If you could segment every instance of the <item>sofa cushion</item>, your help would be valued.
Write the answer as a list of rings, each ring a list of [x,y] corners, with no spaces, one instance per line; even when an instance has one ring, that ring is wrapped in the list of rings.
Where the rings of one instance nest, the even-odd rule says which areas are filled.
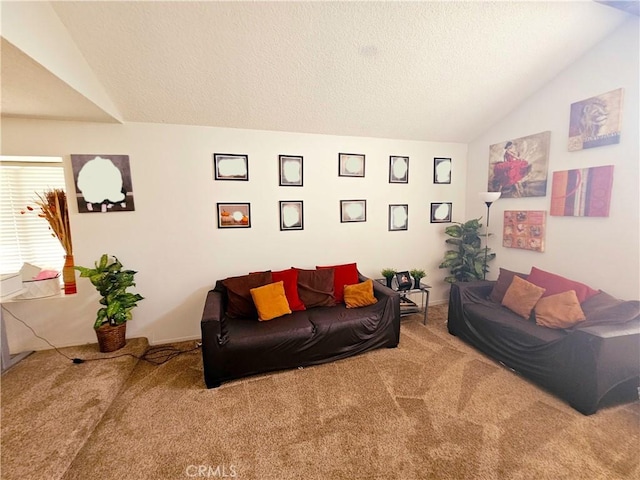
[[[334,269],[312,270],[296,269],[298,273],[298,292],[301,300],[307,308],[326,306],[335,306],[334,287]]]
[[[373,283],[372,279],[367,279],[366,281],[353,285],[344,285],[344,301],[348,309],[349,308],[357,308],[375,304],[378,300],[374,297],[373,290]]]
[[[299,297],[298,288],[298,271],[293,268],[280,271],[272,271],[272,277],[274,282],[283,281],[285,293],[289,306],[292,311],[296,311],[305,310],[305,305]]]
[[[514,276],[516,275],[521,278],[526,279],[528,275],[520,273],[511,271],[506,269],[500,268],[499,271],[499,275],[489,297],[493,301],[500,304],[507,290],[511,284]]]
[[[283,281],[278,281],[264,286],[251,289],[250,292],[257,310],[259,321],[265,321],[270,320],[291,313],[291,311],[285,293]]]
[[[526,280],[545,289],[544,297],[571,290],[574,290],[580,303],[581,303],[599,292],[586,285],[566,278],[561,276],[532,267],[531,271]]]
[[[257,318],[257,312],[249,289],[272,283],[272,276],[271,272],[261,272],[240,276],[227,278],[222,282],[227,290],[227,309],[226,314],[231,318]]]
[[[585,321],[585,316],[574,290],[568,291],[540,298],[534,308],[536,324],[550,328],[569,328],[580,322]]]
[[[517,276],[514,276],[511,284],[507,290],[502,301],[502,304],[519,315],[527,319],[529,318],[534,307],[544,293],[544,288],[539,287]]]
[[[348,264],[344,264],[331,266],[316,266],[317,269],[334,269],[334,294],[336,303],[342,303],[344,300],[344,285],[350,285],[357,284],[359,280],[358,272],[356,263],[352,263]]]
[[[640,315],[640,301],[636,300],[628,301],[624,301],[616,298],[602,291],[591,297],[581,304],[582,309],[585,314],[586,320],[577,325],[579,327],[585,327],[594,325],[611,324],[622,324],[638,318]]]

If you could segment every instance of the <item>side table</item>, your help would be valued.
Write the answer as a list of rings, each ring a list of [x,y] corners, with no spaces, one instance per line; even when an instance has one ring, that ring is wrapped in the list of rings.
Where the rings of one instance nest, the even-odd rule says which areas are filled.
[[[401,308],[401,316],[423,311],[423,324],[426,325],[428,317],[428,309],[431,285],[420,282],[419,288],[413,288],[406,290],[398,290],[396,286],[392,286],[392,290],[393,290],[400,294]],[[418,305],[406,295],[421,293],[421,303]],[[378,282],[386,286],[386,279],[382,278],[380,279],[374,279]]]

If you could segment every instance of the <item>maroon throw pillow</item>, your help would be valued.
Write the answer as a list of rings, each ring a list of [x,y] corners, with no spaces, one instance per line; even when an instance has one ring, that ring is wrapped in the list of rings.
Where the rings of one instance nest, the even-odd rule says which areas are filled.
[[[342,303],[344,300],[344,286],[358,284],[359,282],[359,277],[356,263],[352,263],[348,264],[344,264],[331,266],[316,266],[316,269],[334,269],[334,294],[336,303]]]
[[[544,297],[565,292],[571,290],[575,291],[580,303],[597,294],[597,291],[586,285],[566,278],[561,276],[532,267],[531,271],[527,279],[530,282],[545,289]]]
[[[334,306],[336,302],[333,292],[334,284],[334,269],[312,270],[296,269],[298,273],[298,292],[301,300],[307,309],[315,307],[328,306]]]
[[[507,290],[511,284],[514,276],[517,276],[523,279],[527,279],[527,275],[520,273],[501,268],[499,270],[499,275],[489,296],[489,299],[497,303],[501,304],[505,294]]]
[[[222,283],[227,290],[227,309],[226,314],[231,318],[257,318],[257,311],[250,292],[251,289],[266,285],[273,282],[271,272],[262,272],[239,276],[226,278]]]

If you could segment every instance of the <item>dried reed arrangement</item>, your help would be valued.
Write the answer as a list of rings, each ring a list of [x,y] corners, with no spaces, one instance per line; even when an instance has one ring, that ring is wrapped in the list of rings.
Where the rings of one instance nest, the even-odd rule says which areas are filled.
[[[73,251],[67,201],[65,192],[61,189],[53,189],[45,191],[43,194],[37,194],[38,198],[35,202],[40,210],[38,216],[47,220],[52,231],[52,236],[56,237],[60,242],[67,255],[73,255]],[[27,205],[27,210],[34,211],[33,207]]]

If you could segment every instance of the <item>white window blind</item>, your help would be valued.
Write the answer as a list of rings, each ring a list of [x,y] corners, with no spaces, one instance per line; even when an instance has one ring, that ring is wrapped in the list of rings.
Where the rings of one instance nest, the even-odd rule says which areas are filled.
[[[54,163],[15,161],[0,161],[0,273],[10,273],[19,271],[23,264],[27,262],[43,268],[51,268],[62,272],[65,252],[57,238],[53,236],[48,223],[44,218],[38,217],[39,208],[34,204],[38,194],[53,188],[65,188],[63,163],[61,158]],[[27,205],[34,207],[35,211],[27,211]]]

